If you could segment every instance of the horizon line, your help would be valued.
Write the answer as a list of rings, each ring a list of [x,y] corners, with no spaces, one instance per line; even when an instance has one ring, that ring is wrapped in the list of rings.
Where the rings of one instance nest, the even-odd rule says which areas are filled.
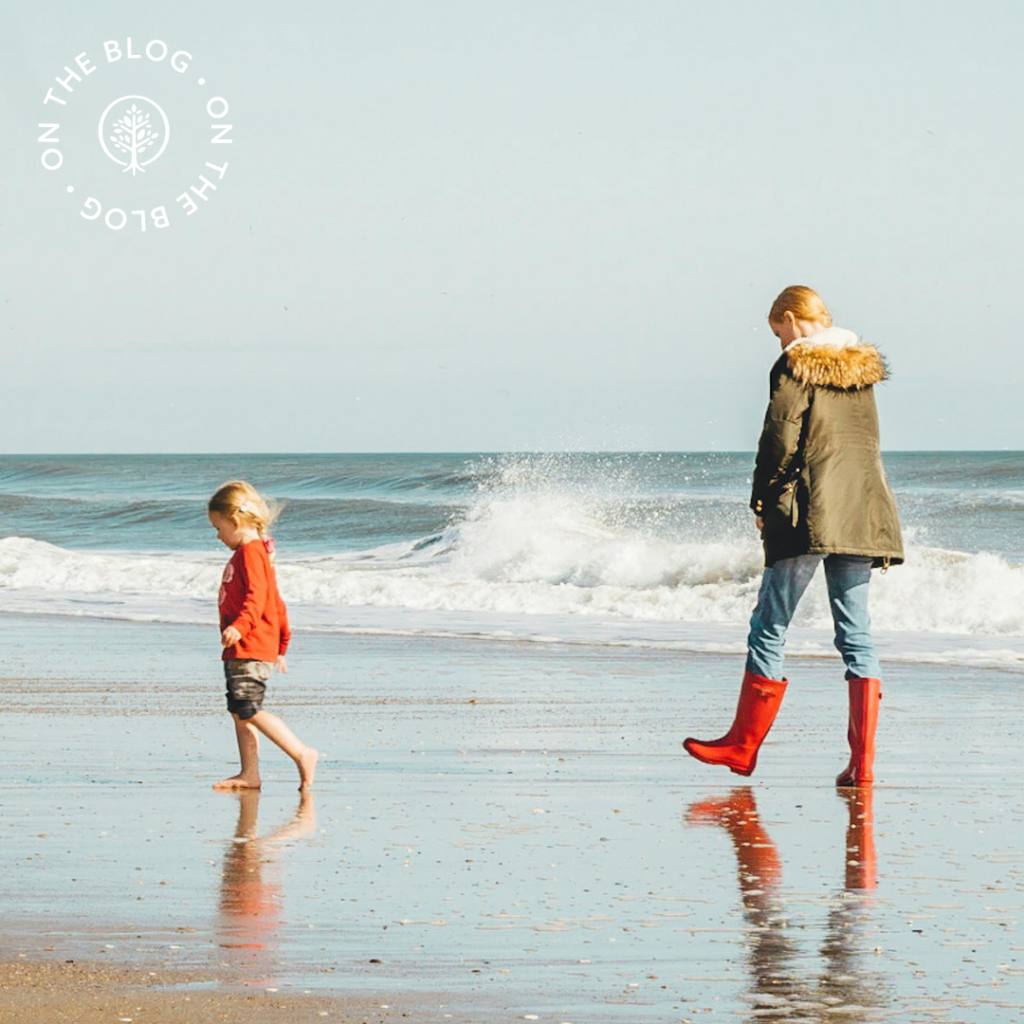
[[[506,455],[545,455],[564,454],[589,455],[756,455],[756,448],[742,449],[728,449],[608,448],[544,448],[468,449],[402,450],[398,449],[332,450],[303,449],[251,451],[175,450],[123,451],[29,451],[0,453],[0,458],[149,457],[234,457],[325,456],[341,457],[366,456],[471,456]],[[883,454],[897,455],[918,454],[974,454],[997,455],[1024,454],[1024,448],[946,448],[882,449]]]

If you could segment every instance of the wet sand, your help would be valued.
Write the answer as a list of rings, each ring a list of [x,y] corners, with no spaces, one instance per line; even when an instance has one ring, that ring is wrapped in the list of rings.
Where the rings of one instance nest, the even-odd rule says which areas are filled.
[[[1023,726],[1019,672],[894,664],[886,681],[874,794],[838,794],[831,780],[845,762],[845,690],[837,662],[791,659],[787,700],[750,781],[690,760],[678,745],[685,734],[717,736],[731,721],[740,669],[737,659],[652,650],[299,633],[291,676],[274,678],[267,706],[323,754],[314,794],[300,800],[294,766],[264,743],[262,793],[239,796],[209,790],[234,768],[233,734],[222,706],[214,633],[193,627],[5,616],[1,624],[4,743],[0,749],[0,832],[4,851],[1,1021],[34,1019],[17,1009],[34,999],[38,1020],[343,1020],[536,1020],[556,1022],[727,1020],[1024,1021]]]

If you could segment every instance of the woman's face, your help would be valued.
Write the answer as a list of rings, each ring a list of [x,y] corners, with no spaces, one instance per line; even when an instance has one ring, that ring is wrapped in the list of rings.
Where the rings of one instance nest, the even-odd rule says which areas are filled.
[[[821,320],[798,320],[792,312],[787,311],[782,320],[777,322],[769,321],[769,326],[780,342],[781,348],[785,349],[791,343],[799,338],[808,337],[826,328],[828,324]]]

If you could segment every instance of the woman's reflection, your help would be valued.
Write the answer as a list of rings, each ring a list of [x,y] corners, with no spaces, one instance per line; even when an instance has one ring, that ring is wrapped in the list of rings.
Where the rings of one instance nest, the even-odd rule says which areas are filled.
[[[789,936],[785,909],[778,895],[782,877],[782,865],[778,851],[759,817],[753,792],[749,785],[733,788],[726,797],[692,804],[687,813],[687,822],[692,825],[716,825],[724,829],[730,838],[737,858],[738,881],[748,928],[747,948],[755,987],[756,1005],[767,1008],[784,1005],[786,1015],[792,1012],[791,1001],[800,994],[801,984],[795,962],[800,952]]]
[[[754,986],[750,999],[759,1020],[790,1020],[796,1010],[843,1008],[844,1020],[855,1022],[877,1020],[886,995],[875,972],[861,966],[870,922],[871,901],[855,897],[876,888],[876,869],[871,788],[838,791],[848,810],[844,848],[843,893],[831,903],[821,954],[826,970],[820,971],[800,946],[797,936],[803,934],[792,928],[781,894],[782,862],[776,846],[760,818],[751,786],[735,787],[726,797],[691,804],[685,817],[688,825],[717,825],[729,835],[736,856],[738,880],[748,932],[746,947]]]
[[[876,854],[874,836],[873,791],[871,787],[837,789],[848,810],[845,844],[845,897],[834,901],[828,915],[826,931],[820,953],[828,968],[820,979],[819,990],[823,999],[834,1005],[839,1003],[865,1008],[862,1017],[847,1016],[848,1020],[877,1019],[877,1008],[884,1004],[881,980],[863,966],[863,954],[878,946],[877,927],[872,916],[873,902],[869,895],[877,886]]]
[[[223,949],[249,952],[237,954],[240,963],[249,969],[269,967],[269,959],[265,954],[273,948],[274,934],[281,922],[280,885],[275,869],[275,850],[283,843],[309,834],[315,830],[316,822],[313,796],[308,790],[302,791],[297,811],[287,822],[265,837],[258,837],[258,811],[260,795],[259,790],[241,790],[233,794],[239,801],[238,821],[233,839],[225,851],[220,898],[220,944]]]

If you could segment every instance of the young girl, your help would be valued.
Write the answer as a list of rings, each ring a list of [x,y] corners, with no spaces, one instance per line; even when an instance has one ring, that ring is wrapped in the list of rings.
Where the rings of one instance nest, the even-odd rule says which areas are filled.
[[[290,638],[286,609],[278,591],[272,562],[273,540],[266,534],[274,518],[258,491],[244,481],[232,481],[221,486],[208,502],[208,516],[219,540],[234,552],[223,573],[219,597],[220,624],[228,708],[233,717],[241,765],[239,773],[214,785],[215,789],[260,789],[258,734],[262,733],[296,762],[300,777],[300,791],[312,787],[319,752],[301,742],[281,719],[261,708],[267,682],[273,669],[287,673],[285,654]]]
[[[903,562],[901,533],[895,502],[882,465],[873,386],[888,377],[887,365],[875,347],[861,342],[853,332],[836,327],[821,297],[810,288],[794,286],[780,293],[767,319],[783,350],[770,375],[770,399],[756,458],[751,504],[764,545],[765,567],[757,605],[751,620],[746,667],[734,723],[727,734],[716,741],[684,740],[685,749],[698,760],[726,766],[744,777],[753,773],[759,749],[778,712],[788,681],[782,677],[784,638],[798,603],[818,566],[823,563],[835,632],[835,644],[845,661],[848,686],[850,763],[835,781],[840,787],[872,784],[876,726],[881,695],[879,665],[871,637],[867,598],[871,569]]]

